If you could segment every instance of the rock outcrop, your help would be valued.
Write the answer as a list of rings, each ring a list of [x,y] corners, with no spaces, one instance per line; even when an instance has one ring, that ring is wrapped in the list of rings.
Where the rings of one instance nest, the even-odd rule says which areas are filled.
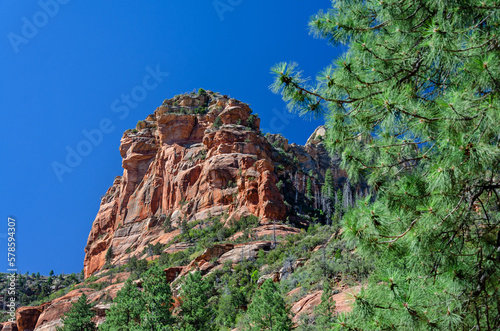
[[[22,307],[16,310],[16,318],[18,330],[23,331],[33,331],[35,328],[39,317],[42,313],[46,305],[31,307]]]
[[[99,324],[103,322],[111,301],[129,276],[128,272],[106,275],[103,271],[106,264],[122,266],[132,258],[154,260],[162,253],[172,254],[193,248],[195,244],[191,237],[189,225],[194,229],[203,231],[207,220],[213,224],[229,227],[230,232],[216,244],[211,243],[204,252],[188,253],[189,259],[164,270],[166,281],[171,284],[176,308],[179,304],[180,278],[198,269],[205,277],[227,266],[257,259],[260,251],[271,251],[286,236],[299,234],[311,221],[326,222],[331,213],[332,195],[326,196],[322,187],[327,170],[331,171],[336,191],[342,189],[345,204],[353,201],[355,195],[363,194],[364,186],[351,186],[344,171],[340,170],[338,157],[330,157],[323,144],[326,129],[319,126],[304,146],[291,143],[281,135],[263,135],[260,131],[260,121],[247,104],[209,91],[200,94],[185,94],[166,101],[143,121],[139,121],[135,129],[128,130],[123,134],[119,150],[122,157],[123,175],[115,178],[113,184],[101,199],[100,208],[92,226],[85,249],[84,274],[87,280],[65,295],[39,306],[19,308],[16,313],[17,325],[1,324],[0,330],[53,331],[61,324],[61,318],[84,292],[95,306],[95,322]],[[295,323],[302,314],[310,315],[321,301],[321,290],[298,297],[291,310],[296,314]],[[304,258],[258,278],[259,287],[267,278],[277,282],[288,278],[296,269],[304,265]],[[343,294],[337,298],[339,311],[350,310],[350,304]],[[88,277],[98,273],[100,277],[92,282]],[[141,279],[134,281],[140,287]],[[215,223],[214,218],[218,218],[221,223]]]
[[[96,313],[95,322],[98,324],[104,320],[105,315],[105,311],[109,309],[109,304],[102,304],[102,302],[108,302],[115,298],[117,293],[123,286],[123,280],[129,277],[129,273],[122,273],[111,279],[101,279],[96,283],[107,281],[120,282],[118,283],[109,285],[100,290],[85,287],[80,283],[81,288],[73,290],[61,297],[45,303],[40,306],[21,307],[16,312],[16,318],[17,326],[20,331],[55,331],[57,327],[62,325],[61,317],[70,310],[74,302],[83,294],[87,294],[89,302],[97,305],[93,308]]]
[[[180,233],[180,223],[206,219],[213,216],[222,215],[228,220],[237,220],[243,216],[252,214],[260,218],[261,225],[269,224],[273,221],[308,222],[300,218],[300,203],[321,207],[321,185],[327,168],[332,168],[340,184],[345,174],[337,168],[337,160],[332,160],[321,143],[323,131],[317,130],[306,146],[291,144],[280,135],[263,135],[259,128],[259,119],[245,103],[208,91],[207,93],[182,95],[166,101],[143,121],[138,122],[136,129],[126,131],[121,139],[120,152],[123,159],[123,175],[115,178],[113,184],[102,198],[100,208],[92,227],[85,250],[84,271],[86,278],[102,269],[106,261],[106,252],[112,247],[112,264],[125,264],[131,256],[143,257],[144,248],[158,243],[168,244]],[[262,234],[269,234],[274,231],[270,227],[262,228]],[[307,181],[312,181],[311,192],[307,192]],[[287,230],[280,226],[279,231]],[[304,198],[307,194],[309,203]]]
[[[19,329],[17,327],[16,323],[10,322],[5,322],[0,324],[0,331],[18,331]]]
[[[314,308],[321,304],[321,296],[324,291],[317,291],[307,295],[292,305],[291,311],[294,316],[292,321],[296,323],[299,321],[301,315],[305,314],[310,315],[314,312]]]
[[[315,308],[321,303],[322,289],[306,295],[292,304],[291,311],[294,315],[293,320],[294,323],[298,323],[302,315],[313,315]],[[354,301],[354,296],[361,290],[361,286],[353,286],[355,287],[347,288],[330,296],[330,300],[335,303],[335,312],[341,313],[350,312],[352,309],[352,305]],[[288,293],[289,297],[293,292],[297,293],[301,290],[298,288]]]

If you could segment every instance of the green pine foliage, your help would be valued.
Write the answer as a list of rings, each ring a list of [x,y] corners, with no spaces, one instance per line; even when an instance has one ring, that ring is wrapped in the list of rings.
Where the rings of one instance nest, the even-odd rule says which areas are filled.
[[[214,311],[210,305],[209,307],[209,300],[211,296],[213,288],[213,284],[209,282],[206,278],[202,278],[201,273],[197,270],[196,272],[188,274],[181,291],[181,298],[182,298],[180,318],[181,318],[181,330],[189,331],[202,330],[212,330],[214,326],[212,322],[215,316]]]
[[[327,197],[332,200],[334,200],[335,187],[335,183],[334,181],[332,172],[330,168],[326,170],[325,175],[324,183],[322,187],[322,193]]]
[[[107,264],[110,264],[114,254],[113,255],[113,250],[111,245],[106,252],[105,256],[105,260]]]
[[[500,3],[496,0],[386,0],[382,1],[336,0],[331,9],[312,17],[310,26],[313,33],[335,45],[343,44],[349,47],[346,53],[318,74],[315,85],[303,78],[296,64],[280,63],[272,69],[277,77],[271,89],[281,94],[291,109],[306,114],[327,114],[327,134],[325,142],[330,151],[339,153],[352,183],[366,178],[373,194],[362,200],[343,217],[344,238],[357,243],[357,252],[376,260],[377,268],[367,289],[356,296],[354,312],[337,324],[338,328],[362,330],[472,330],[494,330],[500,328],[500,217],[499,213],[500,109],[499,95],[500,75]]]
[[[245,322],[243,330],[250,331],[266,330],[277,331],[287,331],[292,329],[292,322],[289,316],[290,312],[277,286],[272,280],[268,279],[262,284],[261,288],[254,293],[251,304],[248,306],[247,319]]]
[[[321,303],[316,307],[315,311],[316,315],[316,319],[315,324],[320,327],[324,330],[334,327],[335,313],[335,301],[331,300],[330,296],[332,292],[332,288],[329,282],[326,280],[323,285],[323,292],[321,298]]]
[[[157,331],[172,330],[175,320],[171,313],[171,310],[173,302],[170,286],[165,280],[165,275],[163,269],[155,265],[142,275],[144,289],[143,296],[147,308],[141,313],[142,327],[145,330]]]
[[[69,312],[65,314],[62,318],[63,327],[56,327],[57,331],[92,331],[97,329],[92,319],[94,317],[95,313],[91,311],[92,306],[87,300],[87,296],[83,293],[79,298],[72,306]]]
[[[306,194],[307,198],[312,199],[313,197],[312,183],[311,178],[308,177],[307,179],[306,186]]]
[[[240,307],[246,306],[247,302],[243,292],[239,288],[235,286],[226,287],[221,295],[217,307],[217,315],[216,322],[220,329],[227,328],[229,329],[236,324],[237,317]]]
[[[221,119],[218,115],[213,122],[213,126],[215,129],[219,129],[223,124]]]
[[[106,315],[106,320],[104,324],[100,325],[99,329],[101,330],[108,331],[119,330],[123,328],[130,330],[142,330],[140,325],[141,323],[141,318],[146,312],[146,304],[142,294],[134,283],[130,279],[125,282],[124,287],[118,292],[116,298],[114,299],[110,309]]]

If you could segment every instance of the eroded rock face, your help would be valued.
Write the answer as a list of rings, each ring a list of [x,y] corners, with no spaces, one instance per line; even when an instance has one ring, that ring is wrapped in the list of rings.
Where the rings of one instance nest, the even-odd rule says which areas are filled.
[[[178,235],[181,221],[189,222],[223,214],[227,216],[226,220],[237,220],[242,216],[252,214],[259,217],[262,224],[270,224],[271,220],[284,221],[288,218],[294,220],[294,211],[284,203],[286,199],[298,199],[306,194],[305,180],[311,172],[315,182],[312,189],[318,194],[325,169],[332,166],[332,162],[320,141],[318,131],[313,140],[305,146],[291,145],[281,136],[269,135],[265,137],[260,133],[259,125],[260,121],[246,104],[219,94],[209,92],[202,95],[182,95],[166,101],[134,129],[126,131],[121,140],[120,150],[124,171],[122,176],[117,177],[102,199],[99,211],[94,221],[85,249],[84,272],[86,278],[103,268],[107,250],[112,246],[114,264],[125,264],[132,255],[142,259],[144,247],[158,243],[165,244],[171,241]],[[272,143],[280,139],[281,149],[279,153]],[[269,234],[271,229],[266,229],[264,233]]]
[[[110,285],[99,291],[89,288],[83,288],[74,290],[69,292],[65,295],[52,301],[45,303],[41,306],[37,307],[23,307],[18,309],[16,313],[17,323],[19,330],[49,331],[55,331],[57,327],[62,326],[62,316],[67,313],[82,294],[86,294],[90,303],[95,304],[114,299],[118,291],[123,287],[124,283],[119,283]],[[96,314],[95,322],[99,323],[104,320],[105,312],[110,306],[106,304],[100,304],[93,307]],[[127,273],[123,273],[112,279],[114,281],[120,281],[127,278],[130,275]],[[35,319],[35,311],[39,311],[40,313]],[[27,326],[30,328],[20,329]]]
[[[0,331],[17,331],[18,329],[16,324],[11,322],[5,322],[0,324]]]
[[[313,313],[315,307],[321,304],[321,296],[324,291],[317,291],[307,295],[292,305],[291,311],[294,315],[293,322],[297,323],[299,320],[301,315],[305,314],[310,315]]]
[[[22,307],[16,310],[16,318],[18,330],[23,331],[33,331],[35,328],[39,317],[43,311],[46,305],[41,306],[29,307]]]
[[[294,314],[293,321],[294,323],[298,323],[302,315],[313,315],[315,309],[321,302],[322,290],[310,293],[293,303],[290,311]],[[335,303],[335,311],[341,313],[352,311],[352,307],[354,300],[354,296],[361,290],[361,286],[353,286],[355,287],[348,288],[336,294],[330,296],[330,300]],[[286,295],[290,296],[294,293],[299,293],[300,288],[293,290]]]

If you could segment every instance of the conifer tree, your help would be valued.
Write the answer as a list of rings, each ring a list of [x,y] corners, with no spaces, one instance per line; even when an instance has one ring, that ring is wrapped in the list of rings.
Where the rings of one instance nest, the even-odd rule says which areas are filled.
[[[100,325],[100,330],[111,331],[124,329],[129,330],[143,330],[140,325],[141,323],[141,316],[145,315],[146,307],[142,292],[140,292],[135,284],[130,279],[125,282],[124,287],[118,292],[116,298],[114,299],[110,309],[106,315],[106,320],[104,324]]]
[[[330,151],[340,153],[343,167],[354,184],[362,177],[367,180],[372,192],[344,216],[344,237],[358,243],[357,252],[377,259],[377,269],[368,288],[356,296],[354,312],[338,327],[367,330],[395,329],[399,330],[456,329],[494,330],[500,328],[500,224],[499,207],[500,75],[500,2],[496,0],[335,0],[330,11],[317,13],[310,21],[311,32],[335,45],[348,45],[348,51],[320,73],[313,84],[303,78],[296,64],[280,63],[271,70],[277,75],[272,89],[281,94],[292,111],[327,115],[327,134],[325,142]]]
[[[330,168],[326,170],[324,183],[322,187],[322,194],[324,201],[324,208],[326,208],[327,223],[331,223],[332,219],[332,211],[334,207],[335,193],[335,184],[332,172]]]
[[[332,290],[330,283],[325,279],[323,286],[323,292],[321,296],[321,303],[315,308],[316,318],[316,322],[315,324],[325,330],[329,329],[334,326],[334,325],[335,301],[331,300],[331,296]]]
[[[87,296],[83,293],[79,298],[73,305],[68,313],[66,313],[62,319],[63,327],[57,327],[57,331],[92,331],[97,329],[92,319],[95,315],[95,313],[91,311],[92,306],[87,300]]]
[[[105,255],[105,260],[107,264],[110,264],[113,257],[113,253],[112,246],[110,246],[107,251]]]
[[[314,198],[313,197],[312,182],[310,177],[307,178],[306,187],[306,197],[310,199]]]
[[[257,291],[253,295],[251,303],[248,308],[247,317],[243,330],[248,331],[268,330],[273,331],[286,331],[292,329],[292,322],[289,316],[289,310],[278,288],[271,279],[267,279]]]
[[[245,305],[246,303],[245,297],[237,287],[226,287],[220,297],[219,301],[217,305],[217,316],[216,321],[219,326],[231,329],[235,324],[237,315],[241,306]]]
[[[212,330],[213,328],[212,320],[214,317],[214,312],[209,305],[209,301],[213,287],[206,278],[202,278],[201,273],[197,271],[193,273],[189,273],[182,288],[181,293],[182,302],[180,307],[181,309],[181,320],[182,330],[188,331],[203,330]]]
[[[171,330],[175,320],[171,314],[171,310],[173,302],[170,286],[166,281],[163,269],[155,265],[143,274],[143,285],[144,291],[143,296],[146,304],[146,308],[142,313],[142,329],[145,330],[156,331]]]
[[[331,199],[333,200],[334,199],[335,187],[335,183],[334,181],[332,172],[330,168],[326,170],[325,175],[324,184],[322,187],[322,193],[327,196]]]

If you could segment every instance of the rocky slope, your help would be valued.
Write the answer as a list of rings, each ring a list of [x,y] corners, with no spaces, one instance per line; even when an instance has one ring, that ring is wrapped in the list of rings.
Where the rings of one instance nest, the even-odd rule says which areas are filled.
[[[21,331],[30,331],[34,330],[41,331],[55,331],[57,327],[62,325],[61,321],[61,317],[69,311],[75,301],[84,293],[88,296],[89,301],[94,305],[93,309],[96,313],[94,320],[97,324],[101,323],[105,317],[105,311],[109,308],[111,300],[115,298],[117,292],[123,287],[125,279],[131,274],[124,272],[109,276],[105,276],[93,282],[83,282],[71,287],[69,292],[53,300],[44,303],[38,306],[31,306],[21,307],[17,309],[16,314],[17,329]],[[0,323],[0,331],[5,330],[1,328]]]
[[[170,243],[180,231],[181,223],[205,219],[210,216],[223,215],[226,222],[237,220],[242,216],[252,214],[259,217],[262,225],[268,224],[272,221],[287,221],[293,224],[306,224],[308,220],[301,217],[303,208],[321,208],[321,186],[326,169],[331,168],[340,187],[345,180],[345,173],[338,169],[338,161],[330,158],[321,141],[325,130],[320,127],[311,137],[305,147],[290,143],[280,135],[262,135],[259,128],[260,120],[245,103],[209,91],[204,93],[183,95],[167,100],[133,130],[126,131],[121,139],[120,152],[123,159],[123,175],[115,178],[113,184],[102,198],[100,208],[92,227],[85,250],[84,273],[88,277],[102,269],[106,262],[106,253],[111,248],[113,255],[112,264],[125,264],[131,256],[143,257],[144,248],[149,245]],[[307,182],[312,182],[307,193]]]
[[[349,204],[367,189],[363,186],[352,187],[338,166],[339,160],[329,156],[323,144],[325,129],[320,126],[311,136],[304,147],[290,143],[281,135],[264,135],[260,132],[259,119],[246,104],[219,94],[208,92],[180,95],[166,101],[143,121],[139,121],[135,129],[126,131],[121,139],[120,152],[123,159],[124,174],[116,178],[102,199],[99,211],[93,223],[85,251],[84,270],[85,282],[72,287],[62,296],[39,306],[18,308],[16,315],[18,330],[54,331],[61,323],[61,318],[83,292],[95,305],[97,324],[103,321],[110,302],[130,274],[132,258],[152,260],[159,257],[174,256],[176,252],[184,251],[186,258],[167,265],[165,271],[166,281],[171,283],[176,304],[183,275],[198,269],[205,276],[216,275],[229,265],[232,274],[237,266],[258,260],[265,265],[256,270],[260,274],[256,287],[269,278],[293,289],[287,297],[292,307],[295,323],[300,323],[299,318],[313,314],[314,309],[321,301],[321,292],[318,288],[321,277],[316,274],[320,260],[324,269],[326,255],[337,266],[341,255],[350,261],[352,254],[344,244],[335,244],[333,227],[324,233],[320,230],[300,231],[312,222],[326,224],[331,215],[333,202],[322,190],[327,170],[332,172],[335,190],[343,190],[343,205]],[[195,243],[190,236],[191,231],[215,228],[214,217],[227,228],[234,229],[226,237],[213,239],[206,249],[194,252]],[[349,310],[349,300],[342,282],[335,280],[340,311]],[[343,279],[342,271],[335,271],[339,280]],[[304,279],[304,286],[296,288],[300,279]],[[6,324],[1,324],[0,330],[11,328]],[[263,258],[268,252],[272,259]]]

